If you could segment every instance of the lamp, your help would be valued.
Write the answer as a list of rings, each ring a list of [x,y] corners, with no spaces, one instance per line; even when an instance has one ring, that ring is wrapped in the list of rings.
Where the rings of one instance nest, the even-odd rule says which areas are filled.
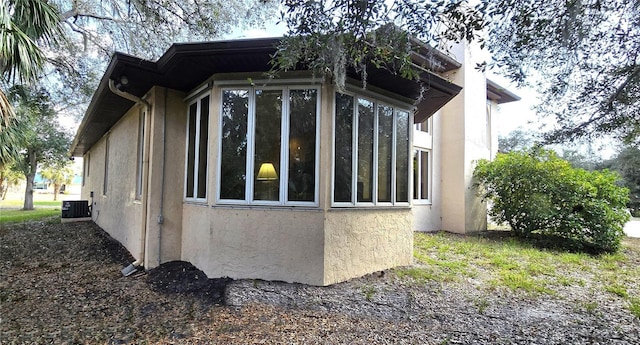
[[[262,181],[266,181],[277,180],[278,176],[274,166],[273,163],[269,162],[265,162],[261,164],[261,165],[257,175],[257,180]]]

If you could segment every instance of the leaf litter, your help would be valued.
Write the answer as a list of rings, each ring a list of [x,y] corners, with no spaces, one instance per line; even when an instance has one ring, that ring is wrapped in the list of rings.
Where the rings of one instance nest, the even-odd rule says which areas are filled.
[[[397,277],[392,269],[385,274],[374,274],[328,287],[321,287],[254,280],[208,279],[204,273],[188,263],[179,261],[166,263],[154,269],[123,278],[120,270],[134,260],[125,249],[93,223],[59,223],[59,218],[4,226],[0,231],[0,344],[136,344],[141,343],[174,344],[540,344],[640,344],[640,322],[608,295],[587,291],[576,297],[595,302],[599,311],[582,308],[567,296],[520,296],[507,291],[482,291],[471,282],[446,283],[426,282],[418,284]]]

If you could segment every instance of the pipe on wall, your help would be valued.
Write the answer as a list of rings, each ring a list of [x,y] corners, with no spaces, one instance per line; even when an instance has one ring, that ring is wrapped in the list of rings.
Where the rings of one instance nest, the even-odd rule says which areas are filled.
[[[139,267],[143,265],[145,258],[146,235],[147,197],[143,195],[142,200],[142,211],[143,215],[142,217],[143,223],[141,227],[140,242],[140,251],[138,259],[122,270],[122,274],[125,276],[129,276],[137,271]],[[109,88],[111,92],[121,97],[142,105],[145,107],[145,122],[147,121],[146,117],[150,116],[151,104],[147,101],[141,98],[117,88],[113,79],[109,79]],[[145,137],[145,147],[147,147],[147,141]],[[144,176],[146,181],[149,176]],[[145,180],[143,186],[147,184]],[[147,193],[146,189],[143,193]],[[144,136],[147,136],[146,132]]]

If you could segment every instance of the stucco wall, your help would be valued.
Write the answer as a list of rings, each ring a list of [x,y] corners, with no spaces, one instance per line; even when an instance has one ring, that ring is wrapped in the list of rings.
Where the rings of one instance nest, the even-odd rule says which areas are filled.
[[[135,257],[139,256],[142,241],[140,229],[142,222],[142,204],[135,197],[135,184],[137,152],[136,140],[137,136],[139,107],[135,106],[83,157],[89,160],[89,172],[81,191],[82,199],[91,200],[90,191],[94,192],[92,217],[95,223],[124,245]],[[105,174],[105,152],[107,139],[109,152],[108,171],[108,184],[106,194],[103,196],[103,181]]]
[[[412,212],[408,207],[401,209],[335,209],[327,211],[325,218],[324,260],[325,264],[324,285],[328,285],[377,271],[399,266],[412,264],[413,242]]]
[[[323,250],[324,246],[323,213],[320,209],[306,210],[296,210],[281,208],[264,209],[240,207],[209,207],[205,205],[185,204],[183,208],[183,240],[182,252],[183,260],[189,261],[202,270],[210,277],[220,277],[227,276],[235,279],[250,278],[292,282],[300,282],[315,285],[323,285]]]
[[[148,185],[145,190],[148,194],[147,215],[147,238],[145,267],[150,268],[157,267],[160,263],[181,259],[182,223],[182,204],[184,189],[184,165],[186,122],[186,106],[183,93],[155,86],[148,94],[148,99],[153,105],[148,121],[149,148],[147,157],[148,163]],[[158,222],[161,215],[162,223]]]
[[[459,233],[466,233],[486,229],[486,207],[477,196],[472,184],[472,176],[477,160],[484,158],[490,158],[490,145],[486,117],[486,80],[484,75],[475,69],[475,63],[481,59],[481,53],[471,45],[461,44],[453,48],[456,59],[462,62],[462,67],[451,73],[450,77],[454,83],[463,86],[463,90],[448,104],[442,109],[441,146],[442,161],[440,166],[442,179],[441,185],[442,191],[442,229],[448,231]]]
[[[431,135],[425,138],[429,141],[424,143],[420,138],[423,134],[414,129],[414,148],[424,148],[431,149],[431,160],[429,169],[431,174],[430,194],[430,198],[429,202],[419,201],[414,200],[412,205],[413,227],[415,231],[429,232],[442,230],[442,192],[441,184],[442,178],[441,174],[442,158],[441,140],[442,134],[442,126],[441,121],[442,115],[439,110],[431,117]]]

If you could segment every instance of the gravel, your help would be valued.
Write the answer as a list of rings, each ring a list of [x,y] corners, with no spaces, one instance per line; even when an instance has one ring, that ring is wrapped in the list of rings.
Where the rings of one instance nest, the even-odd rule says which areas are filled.
[[[315,287],[298,284],[252,280],[208,279],[202,272],[186,262],[170,262],[150,271],[123,278],[119,271],[133,260],[122,247],[91,222],[60,224],[51,220],[4,226],[0,230],[0,344],[84,343],[113,344],[141,343],[178,344],[554,344],[640,344],[640,321],[627,310],[624,300],[588,285],[567,287],[554,295],[544,294],[533,296],[500,289],[490,290],[480,287],[472,279],[443,283],[433,282],[421,283],[398,277],[392,269],[328,287]]]

